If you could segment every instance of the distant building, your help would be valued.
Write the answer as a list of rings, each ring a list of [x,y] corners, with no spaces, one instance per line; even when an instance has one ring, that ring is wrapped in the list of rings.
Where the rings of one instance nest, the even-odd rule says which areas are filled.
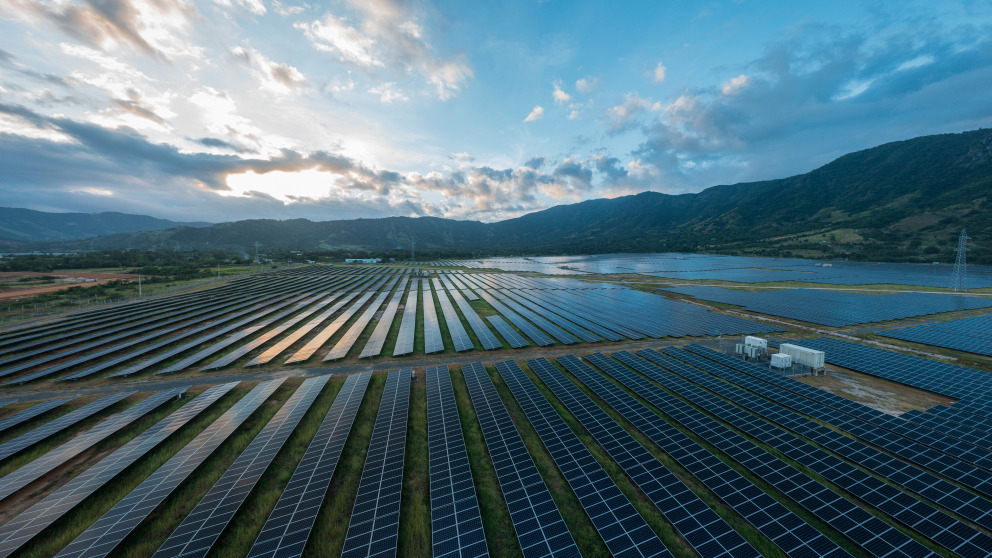
[[[375,264],[383,262],[381,258],[348,258],[350,259],[345,259],[345,263]]]

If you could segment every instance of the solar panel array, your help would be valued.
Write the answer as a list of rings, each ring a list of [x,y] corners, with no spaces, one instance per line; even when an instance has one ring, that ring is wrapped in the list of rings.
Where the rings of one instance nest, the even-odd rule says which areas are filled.
[[[88,558],[108,555],[186,478],[205,460],[282,384],[283,380],[271,380],[259,384],[158,469],[62,550],[57,556],[69,558]]]
[[[912,327],[878,332],[887,337],[953,349],[992,357],[992,316],[979,316],[943,322],[930,323]]]
[[[486,318],[493,326],[507,341],[512,348],[520,348],[530,346],[530,343],[519,334],[499,315],[491,315]]]
[[[789,556],[827,556],[835,558],[849,556],[845,551],[704,447],[657,415],[649,408],[572,355],[557,359],[572,374],[688,471]],[[803,496],[793,501],[823,520],[834,508],[845,514],[835,513],[829,518],[865,522],[871,529],[886,525],[858,508],[811,479],[795,471],[746,440],[684,407],[682,403],[617,363],[598,353],[587,357],[590,362],[626,386],[656,408],[662,409],[688,428],[695,427],[702,438],[722,449],[740,448],[730,455],[761,478],[784,482],[781,487],[786,494],[794,486],[793,497]],[[696,544],[706,544],[701,539]]]
[[[47,412],[64,404],[76,398],[74,397],[68,397],[50,400],[40,403],[0,420],[0,433],[4,432],[35,417]]]
[[[367,387],[371,374],[365,372],[348,376],[280,497],[248,554],[252,558],[301,556],[307,541]]]
[[[496,363],[496,368],[519,404],[558,468],[570,486],[612,555],[636,557],[671,557],[672,555],[594,457],[551,406],[519,366],[513,360]]]
[[[402,369],[389,372],[380,403],[370,443],[342,551],[341,558],[378,557],[395,556],[397,551],[406,438],[412,369]]]
[[[451,290],[450,293],[456,304],[485,350],[502,349],[502,344],[498,339],[485,324],[473,308],[457,290]],[[479,298],[473,294],[475,301]]]
[[[380,354],[391,326],[393,322],[406,287],[407,279],[404,278],[394,293],[382,314],[382,315],[360,354],[360,358],[372,357]]]
[[[306,379],[245,449],[156,552],[154,556],[160,558],[206,556],[243,503],[325,386],[330,376],[325,375]]]
[[[410,354],[414,351],[414,343],[416,323],[418,288],[418,279],[415,278],[411,280],[409,292],[404,307],[401,321],[394,348],[393,356],[398,356]]]
[[[458,315],[445,291],[441,286],[439,280],[435,278],[434,283],[435,291],[443,313],[449,336],[453,343],[455,351],[458,352],[474,349],[474,346]]]
[[[130,425],[148,413],[185,392],[185,388],[178,388],[155,393],[124,411],[110,417],[86,432],[80,434],[67,442],[5,476],[0,479],[0,499],[6,498],[30,484],[113,434]]]
[[[44,424],[28,432],[0,445],[0,459],[5,459],[49,437],[58,433],[136,393],[134,391],[114,394],[103,397],[69,413]]]
[[[479,363],[472,363],[461,368],[501,488],[513,523],[516,535],[525,557],[532,558],[547,556],[556,558],[579,557],[579,552],[566,525],[545,484],[484,367]]]
[[[425,354],[443,351],[444,346],[433,297],[430,286],[430,282],[425,279],[422,282],[423,294],[422,301],[424,312],[424,341],[425,345],[424,350]]]
[[[992,299],[930,293],[918,293],[868,294],[817,289],[779,289],[755,292],[701,286],[697,287],[664,288],[665,291],[688,295],[696,298],[741,306],[751,311],[836,327],[898,319],[947,312],[992,307]]]
[[[909,466],[901,466],[897,461],[876,450],[784,409],[772,402],[763,400],[725,382],[669,357],[663,357],[666,369],[677,372],[678,376],[627,353],[617,353],[617,358],[723,420],[805,466],[847,492],[951,551],[966,555],[986,554],[992,547],[991,537],[833,455],[800,437],[808,432],[811,438],[849,459],[858,460],[858,456],[864,456],[861,463],[871,470],[873,466],[892,472],[895,479],[903,481],[908,488],[924,486],[927,480],[934,481],[933,492],[955,487]],[[914,556],[924,551],[923,547],[905,535],[890,532],[883,537],[880,526],[868,530],[870,537],[863,531],[844,531],[848,536],[866,548],[883,548],[895,555]],[[980,498],[976,496],[958,502],[957,510],[967,512],[967,506],[979,502]],[[834,518],[826,521],[833,526],[855,526]],[[710,390],[738,404],[734,405],[705,391]],[[689,378],[707,390],[694,386],[683,378]],[[946,504],[959,497],[964,491],[959,490]],[[691,359],[692,354],[682,351],[679,355]],[[922,481],[918,486],[913,479]]]
[[[532,369],[612,458],[645,494],[662,514],[666,516],[685,539],[703,558],[761,556],[754,548],[725,522],[683,483],[615,421],[544,358],[527,361],[528,366]]]
[[[430,474],[430,493],[433,557],[438,558],[463,558],[484,557],[489,555],[478,502],[448,367],[445,365],[427,368],[426,373],[427,419]]]
[[[960,399],[984,396],[992,391],[992,376],[985,372],[970,368],[827,337],[784,342],[824,351],[826,361],[832,364],[914,387]]]
[[[235,387],[238,381],[210,387],[190,402],[171,414],[59,488],[4,525],[0,527],[0,557],[9,556],[85,499],[214,403],[218,399]]]

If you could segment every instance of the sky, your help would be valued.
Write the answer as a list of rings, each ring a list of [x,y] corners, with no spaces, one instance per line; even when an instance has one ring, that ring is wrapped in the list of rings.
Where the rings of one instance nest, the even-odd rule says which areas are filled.
[[[846,153],[917,136],[992,127],[992,2],[980,1],[591,2],[576,0],[503,0],[499,2],[351,0],[305,3],[259,0],[0,0],[0,205],[58,212],[122,211],[184,221],[220,222],[252,218],[328,220],[393,216],[427,216],[496,221],[561,204],[652,191],[674,194],[697,192],[710,186],[786,177],[810,171]]]

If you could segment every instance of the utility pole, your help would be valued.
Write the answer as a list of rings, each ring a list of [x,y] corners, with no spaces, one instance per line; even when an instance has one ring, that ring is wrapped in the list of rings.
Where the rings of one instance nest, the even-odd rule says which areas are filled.
[[[139,275],[139,282],[138,280],[139,286],[139,298],[142,298],[142,278],[140,273]]]
[[[259,244],[256,240],[255,245],[255,259],[254,264],[260,264],[258,252]]]

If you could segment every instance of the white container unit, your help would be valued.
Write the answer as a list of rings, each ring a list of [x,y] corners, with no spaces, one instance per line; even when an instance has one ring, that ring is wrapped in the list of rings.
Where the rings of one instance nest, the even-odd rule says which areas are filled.
[[[789,355],[794,363],[808,367],[815,370],[823,369],[825,364],[825,352],[791,344],[782,344],[779,348],[780,352]]]
[[[753,336],[745,336],[745,346],[755,346],[759,347],[763,351],[767,350],[767,340],[759,337]]]
[[[783,353],[777,353],[771,355],[771,361],[770,363],[771,367],[781,369],[790,368],[792,364],[792,359],[790,355]]]

